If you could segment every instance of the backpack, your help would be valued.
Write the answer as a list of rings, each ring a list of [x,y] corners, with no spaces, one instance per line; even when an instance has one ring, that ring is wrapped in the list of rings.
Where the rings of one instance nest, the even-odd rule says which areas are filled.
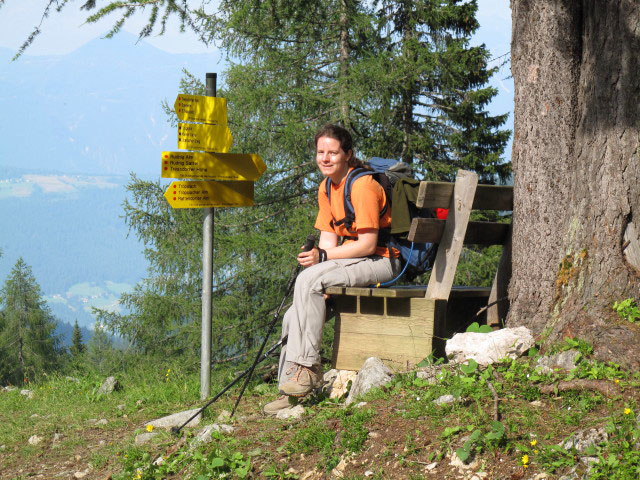
[[[366,168],[358,167],[351,170],[347,177],[344,192],[344,200],[345,218],[338,220],[332,219],[332,225],[343,225],[350,233],[352,225],[355,220],[355,213],[351,197],[353,182],[364,175],[371,175],[383,188],[385,192],[386,202],[380,213],[381,218],[392,206],[394,198],[398,203],[403,203],[402,209],[408,209],[402,219],[393,215],[391,227],[379,230],[378,245],[397,249],[405,265],[400,275],[387,284],[392,283],[403,274],[407,280],[411,280],[431,269],[437,250],[437,245],[430,243],[414,243],[407,240],[407,236],[412,217],[420,217],[433,218],[436,214],[429,208],[418,209],[415,204],[419,182],[412,177],[411,168],[406,163],[395,160],[373,157],[365,164]],[[331,181],[328,177],[325,181],[325,189],[330,203],[331,187]]]

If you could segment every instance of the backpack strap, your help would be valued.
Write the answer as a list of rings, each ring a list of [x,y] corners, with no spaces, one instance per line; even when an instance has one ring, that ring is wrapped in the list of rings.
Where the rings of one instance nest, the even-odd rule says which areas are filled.
[[[347,176],[344,191],[344,202],[345,216],[343,219],[337,220],[333,217],[331,221],[331,227],[344,225],[347,230],[352,233],[356,233],[352,230],[352,226],[355,220],[355,213],[351,197],[353,183],[359,178],[366,175],[373,175],[375,180],[379,182],[377,173],[373,171],[359,167],[351,170]],[[325,184],[325,188],[330,204],[331,202],[331,179],[327,177]],[[382,218],[389,208],[389,199],[387,198],[385,192],[385,203],[380,212],[380,218]]]

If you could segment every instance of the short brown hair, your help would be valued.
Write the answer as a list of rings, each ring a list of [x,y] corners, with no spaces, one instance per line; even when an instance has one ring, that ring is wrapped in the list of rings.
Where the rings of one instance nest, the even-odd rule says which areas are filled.
[[[325,124],[316,134],[314,138],[315,144],[317,147],[318,140],[322,137],[328,137],[339,141],[341,149],[346,153],[352,150],[352,155],[348,161],[348,166],[353,167],[362,166],[362,162],[356,158],[353,152],[353,139],[351,134],[348,130],[341,126],[336,124]]]

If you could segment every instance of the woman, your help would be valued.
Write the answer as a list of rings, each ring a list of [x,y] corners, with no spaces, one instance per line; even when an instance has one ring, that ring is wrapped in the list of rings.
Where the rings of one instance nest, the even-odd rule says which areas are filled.
[[[390,257],[389,249],[384,245],[378,245],[378,230],[391,225],[390,208],[383,212],[386,201],[384,190],[370,175],[359,177],[353,183],[351,197],[355,213],[355,220],[349,231],[339,220],[345,218],[344,199],[344,186],[348,173],[355,167],[363,165],[354,157],[351,133],[339,126],[330,124],[323,127],[315,136],[316,162],[322,174],[330,180],[321,182],[318,193],[319,210],[315,225],[320,232],[318,247],[298,255],[298,263],[307,268],[297,277],[293,297],[293,304],[283,317],[282,338],[288,337],[280,357],[279,374],[280,397],[263,408],[265,413],[274,414],[281,409],[290,406],[287,396],[302,398],[323,383],[321,364],[320,347],[326,311],[324,289],[330,286],[367,286],[392,279],[399,266],[398,260]],[[327,183],[332,195],[327,195]],[[340,245],[340,236],[344,241]]]

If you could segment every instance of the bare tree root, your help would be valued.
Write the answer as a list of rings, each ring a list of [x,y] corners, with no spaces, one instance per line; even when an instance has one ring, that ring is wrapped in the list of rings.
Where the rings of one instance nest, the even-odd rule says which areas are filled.
[[[563,391],[574,390],[586,391],[588,390],[597,391],[608,397],[614,397],[621,394],[620,388],[615,384],[606,380],[598,380],[576,379],[569,381],[561,381],[555,384],[541,386],[539,389],[542,394],[552,394]]]

